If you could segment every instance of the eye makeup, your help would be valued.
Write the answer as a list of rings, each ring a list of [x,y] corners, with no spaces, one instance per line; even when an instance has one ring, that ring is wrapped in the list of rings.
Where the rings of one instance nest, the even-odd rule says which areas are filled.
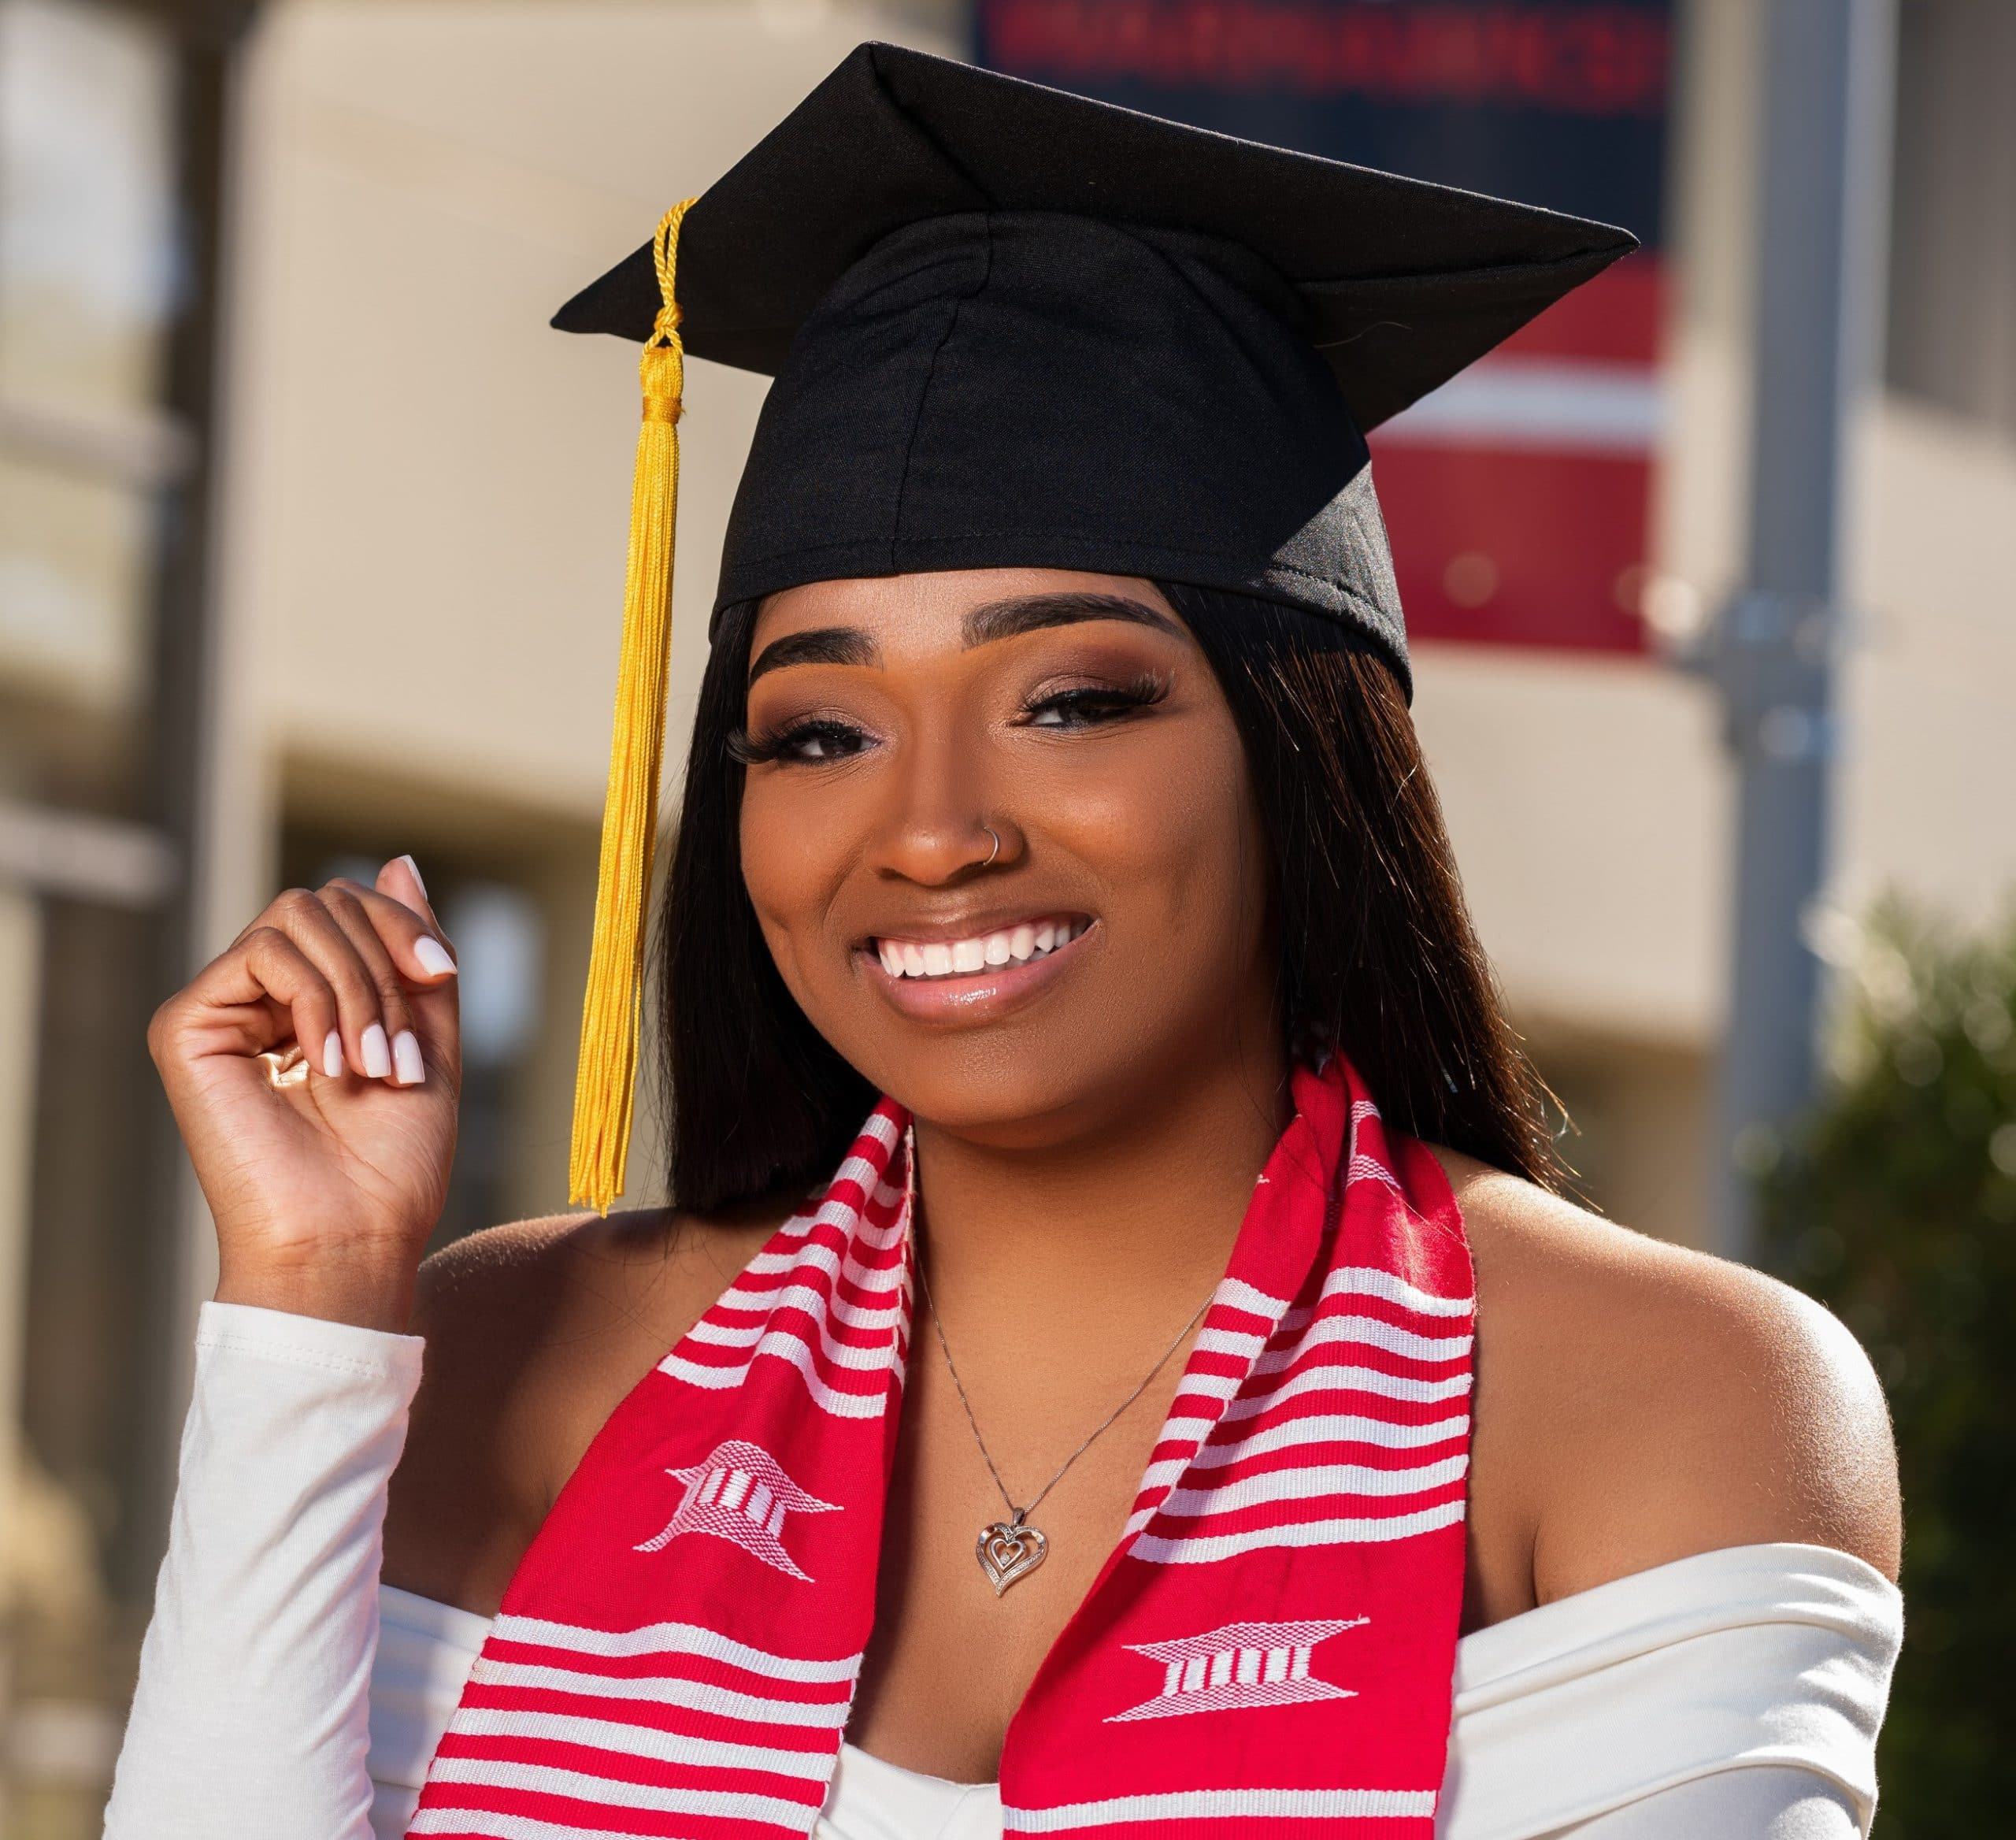
[[[1152,671],[1142,671],[1125,683],[1098,681],[1069,684],[1032,694],[1025,700],[1021,725],[1068,731],[1105,726],[1162,703],[1169,694],[1170,685],[1166,677]]]
[[[730,758],[745,766],[780,762],[822,764],[858,755],[870,739],[858,725],[832,716],[811,716],[791,718],[760,734],[752,736],[746,728],[739,728],[730,735],[726,745]]]

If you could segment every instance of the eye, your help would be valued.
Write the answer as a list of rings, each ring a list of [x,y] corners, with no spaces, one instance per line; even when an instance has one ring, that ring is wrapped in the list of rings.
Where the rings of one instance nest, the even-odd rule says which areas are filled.
[[[765,735],[753,736],[739,731],[729,742],[730,755],[746,766],[773,762],[814,764],[828,763],[858,754],[869,744],[869,737],[861,729],[829,718],[801,720]]]
[[[1032,699],[1025,707],[1023,725],[1069,730],[1102,726],[1135,714],[1163,700],[1169,688],[1161,679],[1146,674],[1128,684],[1105,684],[1075,686]]]

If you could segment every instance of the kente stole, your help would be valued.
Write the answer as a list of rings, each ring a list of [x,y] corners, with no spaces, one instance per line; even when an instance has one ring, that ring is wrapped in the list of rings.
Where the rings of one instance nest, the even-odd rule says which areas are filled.
[[[1295,1078],[1297,1113],[1262,1174],[1117,1545],[1039,1671],[1006,1733],[999,1786],[1009,1833],[1262,1840],[1341,1833],[1360,1840],[1429,1840],[1447,1753],[1463,1569],[1473,1301],[1470,1262],[1457,1208],[1432,1154],[1383,1124],[1368,1092],[1342,1059]],[[546,1840],[592,1834],[754,1840],[809,1834],[828,1792],[871,1626],[885,1491],[892,1467],[912,1317],[906,1115],[884,1100],[815,1204],[794,1217],[605,1423],[521,1562],[434,1760],[410,1835]]]

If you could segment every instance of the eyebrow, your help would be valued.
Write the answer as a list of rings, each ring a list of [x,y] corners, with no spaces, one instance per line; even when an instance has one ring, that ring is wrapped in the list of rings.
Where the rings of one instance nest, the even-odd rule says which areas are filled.
[[[1148,627],[1174,636],[1180,632],[1174,621],[1144,603],[1121,595],[1065,592],[1007,598],[971,608],[962,618],[962,635],[967,648],[1042,630],[1099,621],[1117,620]],[[767,646],[750,668],[749,683],[770,671],[795,666],[819,664],[869,666],[880,663],[880,649],[865,630],[850,627],[829,627],[787,635]]]
[[[865,666],[880,663],[880,651],[866,632],[857,628],[832,627],[810,629],[779,638],[765,647],[750,667],[747,681],[752,684],[767,672],[791,666],[813,664]]]
[[[962,633],[968,647],[1039,630],[1097,621],[1117,620],[1147,626],[1174,636],[1180,630],[1173,621],[1144,603],[1125,596],[1096,593],[1067,592],[1010,598],[970,609],[962,620]]]

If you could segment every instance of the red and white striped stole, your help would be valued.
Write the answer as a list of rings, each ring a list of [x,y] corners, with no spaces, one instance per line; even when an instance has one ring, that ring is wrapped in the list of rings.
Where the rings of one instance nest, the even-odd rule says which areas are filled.
[[[1007,1831],[1133,1840],[1177,1831],[1199,1840],[1310,1840],[1335,1828],[1361,1840],[1429,1840],[1446,1757],[1462,1578],[1473,1304],[1469,1259],[1457,1208],[1431,1152],[1384,1126],[1350,1067],[1296,1076],[1297,1115],[1266,1166],[1178,1387],[1132,1515],[1096,1582],[1041,1667],[1006,1734],[1000,1788]],[[867,1642],[910,1324],[906,1117],[884,1100],[816,1206],[793,1219],[605,1424],[521,1564],[435,1757],[409,1834],[539,1840],[604,1835],[761,1840],[810,1833],[828,1791]]]

